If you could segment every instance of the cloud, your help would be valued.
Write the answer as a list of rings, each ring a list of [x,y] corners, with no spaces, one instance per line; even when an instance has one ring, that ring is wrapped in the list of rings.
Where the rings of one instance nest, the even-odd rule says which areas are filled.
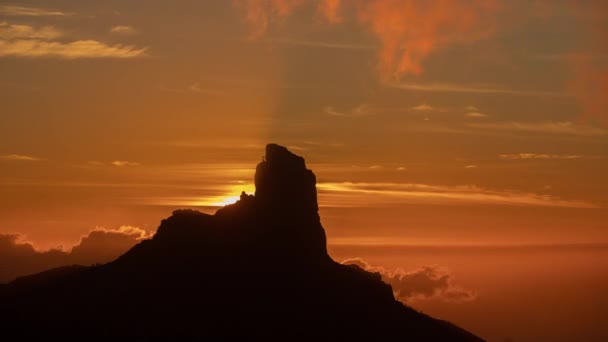
[[[411,108],[412,110],[419,111],[433,111],[437,109],[427,104],[421,104],[416,106],[415,106]]]
[[[64,34],[59,30],[51,26],[46,26],[39,28],[35,28],[28,25],[10,24],[6,22],[0,22],[0,40],[8,40],[21,38],[30,39],[50,40],[55,39],[62,36]]]
[[[116,160],[111,162],[111,165],[118,167],[130,167],[139,166],[140,164],[136,162],[127,161],[121,160]]]
[[[474,118],[484,118],[488,117],[488,115],[483,113],[477,112],[468,112],[464,114],[465,117]]]
[[[472,165],[473,164],[469,165],[466,165],[465,168],[468,169],[473,169],[477,168],[477,165]]]
[[[64,35],[62,31],[52,26],[35,27],[28,25],[14,24],[10,24],[6,22],[0,22],[0,57],[40,57],[70,59],[91,58],[132,58],[145,56],[147,48],[140,48],[130,45],[123,45],[119,44],[111,45],[94,40],[80,40],[68,42],[56,40]]]
[[[225,94],[225,92],[218,90],[214,89],[210,89],[201,87],[200,83],[196,82],[192,84],[191,84],[189,88],[188,89],[193,92],[202,94],[215,95],[220,95]]]
[[[564,122],[506,122],[484,123],[468,123],[466,126],[474,128],[488,130],[522,132],[556,134],[564,134],[580,136],[603,136],[608,134],[608,130],[600,128],[578,124],[566,121]]]
[[[91,166],[103,166],[104,164],[103,162],[99,161],[88,161],[87,164]]]
[[[476,107],[471,105],[464,107],[465,111],[470,112],[476,112],[480,110]]]
[[[453,44],[478,40],[492,34],[494,30],[493,17],[498,9],[495,1],[452,1],[430,0],[371,0],[363,3],[358,9],[358,21],[375,35],[383,45],[378,54],[378,68],[382,79],[386,81],[397,79],[404,75],[419,75],[424,71],[423,61],[438,49]]]
[[[342,3],[342,0],[321,0],[317,7],[317,11],[323,15],[324,19],[331,23],[339,23],[343,21],[343,17],[340,15],[340,11]]]
[[[362,104],[355,107],[350,110],[345,112],[336,110],[331,106],[326,106],[323,111],[328,115],[338,117],[349,117],[351,118],[369,116],[373,115],[370,106],[366,104]]]
[[[39,161],[43,160],[43,159],[32,156],[27,155],[15,154],[7,154],[9,155],[4,155],[0,156],[0,159],[4,160],[15,161]]]
[[[331,42],[313,41],[293,39],[279,38],[275,38],[271,39],[266,40],[273,43],[289,45],[310,47],[321,48],[336,49],[351,50],[368,50],[376,48],[372,45],[358,44],[352,44],[335,42]]]
[[[121,255],[140,241],[152,237],[149,233],[139,228],[130,226],[122,226],[115,230],[102,228],[97,228],[91,231],[85,236],[83,236],[78,244],[73,247],[70,253],[70,258],[77,264],[89,265],[95,263],[107,262],[112,260]]]
[[[245,19],[250,27],[250,38],[255,39],[259,38],[267,32],[270,24],[281,21],[288,17],[296,8],[304,4],[305,0],[245,0],[241,1],[234,1],[235,5],[245,13]]]
[[[500,94],[520,96],[536,96],[559,97],[567,97],[571,95],[561,92],[560,92],[525,90],[512,89],[500,87],[493,85],[475,85],[467,84],[445,83],[427,83],[405,82],[395,82],[386,84],[391,87],[404,90],[426,92],[466,93],[485,94]]]
[[[118,26],[113,26],[110,30],[111,33],[127,35],[133,35],[139,32],[136,29],[131,26],[123,25],[116,25]]]
[[[101,228],[96,228],[81,238],[80,242],[72,247],[71,251],[67,252],[59,249],[53,249],[46,251],[38,251],[31,242],[25,241],[20,234],[0,234],[0,283],[7,282],[17,277],[31,274],[57,267],[76,264],[87,265],[112,261],[132,247],[140,241],[152,237],[145,231],[136,227],[124,226],[114,230]]]
[[[378,68],[381,78],[386,81],[396,79],[409,74],[417,75],[423,72],[423,61],[436,51],[447,46],[473,42],[490,36],[494,31],[494,16],[498,11],[497,1],[467,1],[419,0],[379,0],[359,1],[321,0],[316,4],[316,12],[330,24],[335,24],[347,21],[343,14],[348,13],[356,14],[350,19],[355,22],[363,29],[372,33],[380,43],[378,54]],[[299,0],[245,0],[236,2],[237,7],[243,10],[246,22],[250,25],[250,37],[254,39],[260,38],[267,33],[272,24],[282,22],[297,9],[310,2]],[[351,6],[352,11],[347,11],[346,6]]]
[[[69,16],[74,14],[72,13],[55,10],[52,10],[41,8],[28,7],[18,6],[4,5],[0,7],[0,15],[13,16]]]
[[[340,183],[318,183],[317,188],[319,192],[320,205],[328,207],[356,207],[365,206],[369,207],[379,205],[411,203],[419,204],[444,205],[470,204],[489,205],[507,205],[580,208],[599,208],[598,204],[577,200],[570,200],[542,194],[510,190],[491,190],[472,185],[449,186],[412,183],[359,183],[344,182]]]
[[[0,40],[0,57],[53,57],[65,59],[106,58],[115,58],[120,59],[140,57],[145,56],[147,48],[138,48],[131,45],[124,45],[118,44],[114,45],[110,45],[94,40],[80,40],[71,42],[45,41],[38,39],[28,39],[24,40]]]
[[[117,167],[131,167],[140,166],[141,164],[136,162],[121,160],[115,160],[108,163],[100,161],[94,160],[93,161],[89,161],[88,160],[87,165],[96,167],[109,165]]]
[[[391,286],[396,298],[405,302],[422,299],[439,298],[446,301],[455,302],[462,302],[474,300],[477,295],[473,292],[462,288],[454,284],[454,279],[449,271],[436,265],[428,265],[412,271],[405,271],[401,269],[392,270],[388,270],[381,267],[372,266],[360,258],[343,260],[342,264],[349,265],[355,265],[369,272],[379,273],[384,281]]]
[[[543,159],[581,159],[586,157],[579,155],[566,155],[546,154],[524,153],[520,153],[516,154],[501,154],[499,157],[502,159],[510,160]]]

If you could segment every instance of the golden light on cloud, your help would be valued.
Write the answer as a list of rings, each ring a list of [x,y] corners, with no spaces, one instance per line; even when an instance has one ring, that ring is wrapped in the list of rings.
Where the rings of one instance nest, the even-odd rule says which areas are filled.
[[[597,204],[579,200],[563,199],[545,194],[517,191],[499,190],[491,190],[472,185],[450,186],[408,183],[360,183],[345,182],[341,183],[322,183],[317,185],[319,191],[320,205],[326,207],[361,207],[382,206],[401,203],[443,205],[475,204],[482,205],[500,205],[581,208],[601,208]],[[464,168],[476,168],[476,166],[470,165]]]
[[[72,15],[74,13],[65,12],[57,10],[53,10],[41,8],[30,7],[10,5],[4,5],[0,7],[0,15],[13,16],[36,17],[60,17]]]
[[[465,1],[461,2],[437,0],[373,0],[360,2],[333,0],[324,0],[317,3],[316,11],[327,23],[336,24],[348,21],[341,14],[345,5],[353,6],[356,15],[350,20],[374,34],[381,44],[378,53],[378,70],[383,81],[390,81],[408,75],[420,75],[424,72],[423,62],[433,53],[447,46],[473,42],[491,36],[495,30],[494,15],[501,9],[497,1]],[[249,0],[244,2],[237,2],[245,11],[245,20],[249,23],[251,30],[250,37],[256,39],[266,34],[272,24],[283,21],[308,2],[300,0]]]
[[[146,48],[140,48],[130,45],[119,45],[121,44],[110,45],[94,40],[80,40],[66,43],[55,41],[45,41],[33,39],[21,39],[19,40],[0,40],[0,57],[6,57],[10,56],[17,57],[56,57],[66,59],[99,58],[116,58],[120,59],[140,57],[145,56]]]
[[[60,37],[64,34],[59,30],[52,26],[45,26],[38,28],[29,25],[17,24],[11,24],[7,22],[0,22],[0,39],[15,39],[19,38],[32,39],[37,39],[46,40],[55,39]]]

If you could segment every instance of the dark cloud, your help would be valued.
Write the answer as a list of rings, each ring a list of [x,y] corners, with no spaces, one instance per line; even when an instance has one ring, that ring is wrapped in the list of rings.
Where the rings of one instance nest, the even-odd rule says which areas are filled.
[[[57,249],[53,249],[46,251],[39,251],[35,249],[33,244],[22,240],[20,234],[0,234],[0,283],[8,282],[18,277],[35,273],[60,266],[77,264],[86,265],[109,262],[125,252],[141,240],[149,237],[148,233],[141,229],[134,227],[124,226],[114,230],[98,228],[91,231],[81,238],[80,242],[68,252]]]
[[[460,302],[473,300],[476,297],[474,292],[464,289],[454,285],[453,277],[449,271],[436,265],[428,265],[412,271],[405,271],[401,269],[391,270],[384,269],[383,267],[372,266],[360,258],[343,260],[342,264],[355,265],[367,271],[380,273],[382,277],[383,281],[391,285],[396,297],[403,301],[407,301],[437,297],[447,301]]]

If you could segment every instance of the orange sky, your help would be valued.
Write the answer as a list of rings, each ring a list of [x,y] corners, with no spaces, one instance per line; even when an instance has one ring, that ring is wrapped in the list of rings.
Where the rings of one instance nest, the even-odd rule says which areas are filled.
[[[10,3],[0,6],[0,223],[2,231],[20,233],[41,247],[70,246],[94,227],[136,226],[151,230],[176,207],[218,205],[243,190],[251,192],[253,171],[267,142],[278,142],[305,156],[318,177],[322,212],[330,240],[355,242],[390,241],[453,244],[509,244],[607,241],[608,131],[606,110],[607,28],[603,1],[576,3],[568,1],[348,1],[252,0],[166,3],[160,1],[87,3],[72,1]],[[382,212],[382,221],[370,229],[366,212]]]
[[[244,191],[253,192],[253,175],[267,142],[280,143],[306,158],[308,167],[317,174],[320,210],[331,253],[337,260],[360,258],[385,274],[450,274],[450,284],[440,295],[415,303],[415,307],[458,323],[494,341],[570,340],[584,330],[588,341],[603,341],[606,335],[597,322],[606,298],[608,225],[608,13],[607,1],[533,0],[344,0],[124,1],[23,1],[0,3],[0,249],[27,241],[40,250],[59,247],[67,251],[76,244],[81,253],[61,254],[58,260],[87,261],[107,249],[107,258],[154,232],[160,221],[176,209],[188,207],[212,212]],[[466,299],[457,305],[443,297],[456,294]],[[544,307],[569,308],[544,314]],[[16,251],[25,255],[38,255],[27,248]],[[542,305],[518,305],[538,299]],[[524,279],[514,287],[511,279]]]

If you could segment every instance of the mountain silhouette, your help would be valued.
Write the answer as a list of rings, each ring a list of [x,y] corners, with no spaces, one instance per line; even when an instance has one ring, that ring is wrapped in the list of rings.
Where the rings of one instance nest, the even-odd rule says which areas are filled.
[[[103,265],[65,267],[18,279],[0,287],[0,317],[5,335],[24,338],[49,337],[69,338],[114,337],[141,339],[164,338],[209,338],[223,340],[240,337],[277,340],[376,340],[392,338],[408,341],[483,341],[472,334],[447,322],[429,317],[397,301],[390,286],[382,282],[379,274],[367,272],[355,265],[343,265],[332,260],[326,249],[326,237],[318,212],[315,174],[306,168],[304,159],[279,145],[269,144],[263,161],[258,164],[255,177],[256,195],[242,194],[238,202],[220,209],[213,215],[191,210],[178,210],[162,222],[153,238],[141,242],[114,261]]]

